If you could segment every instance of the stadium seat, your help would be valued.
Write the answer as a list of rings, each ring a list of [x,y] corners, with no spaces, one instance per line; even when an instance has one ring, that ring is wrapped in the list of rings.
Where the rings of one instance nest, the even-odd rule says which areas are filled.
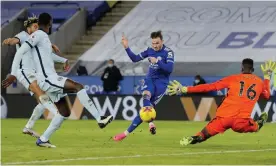
[[[51,30],[55,31],[58,30],[59,27],[67,20],[71,18],[79,9],[78,7],[70,8],[52,8],[46,7],[48,8],[35,7],[33,7],[28,9],[28,15],[29,17],[33,15],[33,14],[37,16],[43,12],[47,12],[52,15],[53,19],[53,29]]]
[[[73,15],[74,15],[78,8],[84,8],[88,11],[87,14],[88,14],[87,21],[87,26],[90,26],[95,24],[99,19],[105,13],[110,9],[106,1],[78,1],[74,2],[68,1],[5,1],[0,3],[2,4],[1,8],[2,20],[1,25],[5,24],[9,22],[8,20],[14,16],[23,8],[28,8],[28,16],[32,16],[33,14],[38,15],[43,12],[49,12],[52,16],[53,14],[54,22],[55,24],[59,23],[60,25],[63,23]]]

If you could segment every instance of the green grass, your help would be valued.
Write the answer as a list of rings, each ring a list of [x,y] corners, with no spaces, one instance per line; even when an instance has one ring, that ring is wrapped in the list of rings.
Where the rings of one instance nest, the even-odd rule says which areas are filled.
[[[58,148],[52,149],[37,147],[35,144],[36,139],[32,137],[22,134],[21,131],[27,120],[23,119],[10,119],[6,120],[2,120],[2,154],[2,164],[18,162],[28,162],[20,164],[67,164],[90,164],[114,164],[118,165],[129,164],[190,164],[255,164],[276,164],[276,124],[266,124],[259,133],[243,134],[239,134],[229,130],[222,135],[218,135],[203,143],[195,145],[183,147],[179,146],[179,140],[184,136],[192,135],[201,130],[206,123],[204,122],[187,122],[181,121],[177,122],[169,121],[156,121],[157,129],[157,135],[150,135],[148,131],[148,124],[142,124],[135,132],[122,142],[114,142],[110,138],[116,134],[125,130],[130,122],[126,121],[114,121],[107,128],[102,130],[97,127],[95,121],[87,120],[81,120],[77,121],[67,120],[59,130],[52,136],[51,141]],[[35,127],[36,131],[42,133],[51,121],[39,120]],[[44,161],[44,163],[27,163],[32,161]],[[261,151],[250,152],[245,150],[265,150]],[[59,161],[63,159],[73,159],[70,161]],[[275,149],[270,151],[264,149]],[[57,160],[55,161],[47,161],[49,160]],[[195,152],[195,154],[190,153]],[[78,158],[82,159],[76,160]]]

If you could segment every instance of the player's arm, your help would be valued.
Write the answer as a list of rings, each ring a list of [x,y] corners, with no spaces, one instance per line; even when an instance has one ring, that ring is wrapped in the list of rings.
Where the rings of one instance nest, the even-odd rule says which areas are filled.
[[[12,64],[12,68],[11,75],[15,76],[16,73],[18,68],[19,68],[20,64],[20,60],[21,61],[24,54],[31,50],[32,47],[28,46],[30,45],[26,43],[24,43],[17,51],[14,57],[13,63]]]
[[[132,52],[132,51],[129,47],[125,49],[127,53],[127,54],[132,61],[133,62],[138,62],[148,57],[148,52],[147,54],[148,50],[147,52],[148,49],[144,51],[137,55],[136,54]]]
[[[59,63],[63,63],[64,65],[63,64],[63,69],[65,72],[69,71],[70,67],[70,65],[68,59],[65,58],[57,55],[54,53],[51,54],[52,56],[53,61]]]
[[[12,45],[19,44],[20,43],[20,39],[18,37],[14,37],[12,38],[8,38],[4,40],[2,44],[5,45]]]
[[[52,58],[54,62],[63,63],[64,65],[63,64],[63,69],[66,73],[70,68],[70,65],[68,59],[62,57],[57,55],[54,53],[50,54],[52,55]]]
[[[148,52],[147,54],[148,50],[147,52],[148,49],[144,51],[137,55],[134,53],[132,51],[129,47],[127,38],[123,35],[125,34],[122,35],[122,40],[121,42],[127,53],[127,54],[132,61],[133,62],[138,62],[142,60],[147,57],[148,57]]]
[[[52,53],[51,56],[52,54],[52,58],[54,62],[63,63],[64,63],[69,60],[67,59],[62,57],[57,55],[58,54]]]
[[[18,68],[19,68],[20,62],[22,59],[23,55],[29,51],[35,46],[37,45],[42,37],[40,33],[35,33],[38,31],[34,32],[26,42],[22,44],[22,46],[18,49],[16,53],[12,64],[12,68],[11,75],[15,76],[16,73]]]
[[[59,49],[56,45],[52,44],[52,48],[56,54],[60,54],[61,53]]]
[[[203,84],[195,86],[191,86],[187,87],[187,93],[192,93],[205,92],[216,91],[226,88],[228,88],[230,82],[232,78],[230,77],[232,76],[227,76],[229,77],[226,77],[220,80],[213,83],[207,84]]]
[[[164,71],[168,73],[171,73],[173,71],[174,63],[174,55],[172,51],[169,51],[167,55],[166,63],[162,62],[163,61],[157,60],[157,62],[158,66]]]
[[[261,94],[265,99],[269,99],[270,97],[270,80],[268,79],[264,79],[263,84],[263,89]]]
[[[276,67],[273,72],[273,85],[275,89],[276,92]]]
[[[267,99],[271,98],[270,97],[270,80],[273,73],[274,72],[276,71],[276,62],[274,62],[270,60],[271,61],[268,61],[264,64],[261,65],[261,69],[263,73],[264,77],[263,86],[262,96]]]
[[[224,88],[228,88],[229,86],[230,81],[231,83],[232,76],[228,77],[226,77],[216,82],[209,84],[203,84],[195,86],[188,86],[190,87],[182,86],[179,82],[175,80],[168,85],[168,94],[171,95],[179,95],[183,93],[192,93],[207,92],[216,90],[220,90]]]

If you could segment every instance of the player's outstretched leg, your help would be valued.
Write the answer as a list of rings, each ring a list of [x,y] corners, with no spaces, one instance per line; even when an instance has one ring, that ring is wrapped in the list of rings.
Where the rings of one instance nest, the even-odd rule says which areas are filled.
[[[33,81],[30,85],[29,87],[30,91],[32,91],[33,92],[36,99],[37,99],[38,103],[40,103],[47,109],[54,114],[58,112],[58,110],[56,106],[51,100],[48,95],[46,95],[44,91],[41,90],[37,83],[37,81]]]
[[[201,132],[198,133],[194,136],[184,137],[184,138],[180,140],[180,145],[184,146],[185,145],[201,143],[201,142],[205,141],[213,136],[214,136],[217,134],[222,133],[230,127],[226,127],[222,124],[226,124],[227,126],[231,126],[232,121],[231,120],[225,120],[222,118],[215,118],[209,122],[206,127],[203,128]]]
[[[23,130],[23,134],[27,134],[32,136],[38,138],[41,136],[32,129],[36,121],[40,118],[43,113],[45,109],[45,108],[42,104],[38,104],[34,109],[32,114],[30,118],[25,126]]]
[[[153,122],[152,120],[150,123],[149,121],[149,130],[152,135],[155,135],[156,133],[156,127],[154,123]]]
[[[143,107],[154,107],[151,102],[151,96],[152,98],[151,93],[151,92],[146,90],[144,91],[143,92]],[[149,121],[149,130],[152,135],[156,134],[156,127],[154,123],[153,122],[152,120],[150,123]]]
[[[36,141],[36,145],[38,146],[51,148],[55,148],[56,146],[51,144],[49,140],[51,135],[59,128],[60,128],[61,125],[66,118],[58,113],[56,113],[53,118],[49,126],[39,139]]]
[[[210,138],[211,136],[208,132],[206,128],[205,128],[200,132],[198,133],[194,136],[183,137],[180,141],[180,145],[185,146],[191,144],[195,144],[200,143]]]
[[[100,113],[95,106],[93,102],[89,97],[86,91],[82,85],[69,79],[67,79],[64,86],[65,92],[73,92],[77,93],[77,96],[81,103],[91,114],[97,121],[98,123],[98,125],[101,129],[106,127],[108,124],[112,122],[113,118],[113,116],[100,116]]]
[[[55,113],[59,111],[55,105],[45,93],[46,92],[42,91],[38,85],[36,80],[29,85],[29,90],[33,92],[35,97],[37,100],[39,104],[36,106],[31,117],[23,130],[24,135],[25,134],[28,134],[35,137],[39,137],[39,134],[32,130],[33,127],[35,122],[40,118],[42,114],[46,107],[50,112]]]
[[[131,132],[132,132],[143,122],[139,115],[137,116],[136,116],[134,120],[133,120],[131,124],[128,128],[127,130],[122,133],[118,134],[115,136],[113,138],[114,141],[120,141],[127,137]],[[148,91],[144,91],[143,94],[143,106],[146,107],[151,107],[151,101],[150,103],[151,93]],[[154,132],[156,132],[156,129],[154,124],[152,123],[154,122],[150,122],[151,127],[149,128],[153,128]]]
[[[129,134],[130,133],[134,131],[142,122],[142,121],[139,115],[137,116],[136,116],[134,120],[132,122],[128,129],[122,133],[118,134],[115,136],[113,138],[114,141],[120,141],[127,137]]]
[[[66,103],[66,96],[64,97],[59,99],[59,100],[56,104],[59,109],[59,111],[58,113],[54,113],[54,116],[49,126],[43,134],[37,141],[36,143],[38,146],[51,148],[55,148],[56,146],[51,144],[49,140],[49,139],[54,132],[58,129],[59,129],[64,120],[68,118],[70,116],[71,112],[70,108],[69,107]]]

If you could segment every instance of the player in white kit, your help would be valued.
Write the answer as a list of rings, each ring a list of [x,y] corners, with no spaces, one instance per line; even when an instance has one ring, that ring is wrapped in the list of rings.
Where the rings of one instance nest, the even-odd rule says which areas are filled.
[[[35,74],[36,73],[31,54],[31,52],[27,52],[22,58],[21,62],[20,60],[20,65],[16,75],[17,80],[21,82],[24,87],[28,90],[30,90],[31,95],[36,94],[34,95],[38,100],[38,104],[34,109],[32,115],[27,123],[24,128],[23,131],[24,134],[28,134],[30,135],[38,138],[40,136],[36,132],[32,130],[33,127],[35,123],[41,116],[46,108],[43,104],[40,103],[39,98],[39,94],[41,93],[45,93],[38,87],[37,82]],[[15,45],[16,43],[16,49],[18,50],[21,45],[26,41],[27,41],[30,36],[30,34],[37,30],[38,28],[38,19],[35,17],[30,17],[32,18],[28,18],[28,20],[24,21],[24,26],[26,30],[19,33],[13,38],[4,39],[3,44],[11,45]],[[52,57],[55,62],[64,63],[65,65],[64,67],[67,71],[68,67],[68,60],[53,53],[52,52]],[[59,50],[56,46],[52,45],[52,48],[56,51],[54,52],[59,52]],[[55,109],[50,110],[49,108],[50,111],[56,111]],[[8,85],[7,83],[6,86]]]
[[[48,94],[52,101],[57,102],[57,101],[61,102],[64,100],[58,100],[68,93],[76,93],[81,103],[93,116],[97,121],[100,128],[104,128],[113,120],[112,116],[104,117],[106,116],[100,116],[99,112],[92,101],[87,94],[86,91],[82,85],[67,78],[66,77],[58,76],[55,70],[53,61],[50,55],[51,53],[51,43],[47,33],[48,33],[52,23],[52,17],[47,13],[42,13],[39,17],[39,22],[38,22],[40,30],[38,30],[32,34],[28,41],[25,42],[16,53],[13,63],[12,68],[12,75],[14,75],[15,71],[18,67],[23,54],[31,50],[37,74],[38,81],[39,87],[43,90]],[[59,112],[55,114],[49,126],[43,134],[37,141],[36,144],[39,146],[52,147],[56,147],[49,142],[50,136],[58,129],[66,117],[70,116],[70,110],[59,110]]]

